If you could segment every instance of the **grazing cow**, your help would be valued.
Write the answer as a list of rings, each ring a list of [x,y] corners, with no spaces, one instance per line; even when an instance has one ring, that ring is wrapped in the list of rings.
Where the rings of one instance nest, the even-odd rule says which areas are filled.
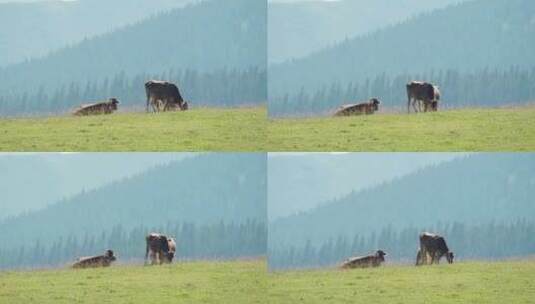
[[[187,102],[184,101],[179,91],[178,87],[174,84],[169,82],[163,81],[149,80],[151,81],[146,82],[145,86],[147,98],[146,111],[149,112],[149,104],[151,105],[154,112],[173,110],[187,110],[188,108]]]
[[[80,258],[71,266],[76,269],[85,268],[86,268],[109,267],[114,260],[115,262],[116,258],[112,250],[107,250],[104,255],[85,257]]]
[[[103,102],[91,104],[83,105],[81,107],[74,111],[73,115],[78,116],[96,115],[103,114],[110,114],[117,110],[119,102],[116,98],[110,98],[107,102]]]
[[[334,116],[348,116],[365,114],[368,115],[372,114],[376,111],[378,111],[380,102],[377,98],[371,98],[368,102],[356,104],[350,104],[341,106],[335,113]]]
[[[171,263],[175,255],[176,251],[176,243],[174,239],[161,234],[156,233],[152,233],[146,236],[146,248],[145,263],[147,263],[147,259],[150,257],[152,265],[157,264],[167,263]]]
[[[378,267],[381,263],[385,262],[384,256],[388,255],[382,250],[378,250],[374,255],[370,255],[362,257],[352,257],[343,262],[341,268],[345,269],[360,268]]]
[[[432,264],[439,264],[440,259],[445,256],[449,264],[453,264],[454,254],[449,249],[443,237],[439,235],[425,232],[419,235],[420,243],[420,248],[417,254],[416,263],[417,266],[421,265]]]
[[[415,112],[422,111],[422,102],[423,104],[425,112],[430,111],[438,111],[438,103],[440,99],[440,92],[437,86],[426,82],[412,81],[406,85],[407,90],[408,102],[408,113],[410,113],[410,109],[411,103]],[[418,107],[416,106],[418,103]]]

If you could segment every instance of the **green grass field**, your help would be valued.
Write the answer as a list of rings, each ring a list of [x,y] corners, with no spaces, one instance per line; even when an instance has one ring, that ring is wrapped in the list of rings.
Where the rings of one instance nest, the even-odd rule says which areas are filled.
[[[273,119],[269,122],[267,148],[271,151],[531,151],[535,150],[535,106],[502,109],[464,109],[421,114],[379,114],[367,116],[289,119]]]
[[[14,272],[0,273],[0,303],[37,303],[41,304],[54,303],[157,303],[161,304],[170,303],[266,303],[266,265],[264,259],[254,261],[176,263],[168,266],[113,266],[108,268],[77,270],[68,269],[58,270],[26,272]]]
[[[144,151],[260,151],[264,149],[267,123],[267,111],[264,106],[254,108],[222,109],[201,108],[183,112],[173,112],[153,114],[139,113],[120,113],[109,115],[86,117],[63,116],[59,117],[44,118],[0,119],[0,151]]]
[[[525,303],[535,303],[535,261],[528,262],[498,262],[494,263],[474,262],[422,267],[406,266],[389,266],[372,269],[340,270],[335,269],[320,271],[276,272],[269,275],[268,284],[268,292],[272,303],[386,303],[390,304],[399,303],[472,303],[520,304]]]

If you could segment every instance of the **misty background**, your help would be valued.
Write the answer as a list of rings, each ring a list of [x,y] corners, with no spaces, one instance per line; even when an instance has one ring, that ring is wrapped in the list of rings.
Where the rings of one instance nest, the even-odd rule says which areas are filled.
[[[512,106],[530,104],[535,100],[535,42],[531,37],[535,36],[535,2],[528,0],[402,0],[398,1],[384,0],[372,1],[341,0],[337,1],[317,1],[271,2],[268,10],[269,28],[268,34],[269,88],[270,116],[327,115],[342,104],[367,100],[374,96],[382,100],[382,106],[395,110],[405,109],[407,100],[405,84],[412,80],[424,80],[437,84],[442,91],[441,108]]]
[[[261,0],[116,0],[112,1],[94,0],[23,2],[0,3],[0,116],[61,114],[69,111],[83,103],[117,97],[121,102],[121,108],[142,109],[146,98],[144,83],[151,79],[162,79],[177,83],[183,96],[193,106],[233,107],[263,104],[267,101],[267,54],[267,3]]]
[[[0,226],[0,269],[63,267],[81,256],[101,254],[108,248],[117,252],[120,263],[142,263],[145,251],[145,236],[150,232],[160,232],[177,238],[177,256],[178,260],[247,258],[265,255],[267,242],[266,211],[266,155],[261,153],[119,153],[42,154],[0,154],[2,186],[0,193],[0,210],[8,210],[8,216],[2,211]]]
[[[268,247],[269,265],[271,269],[331,267],[351,256],[369,254],[381,249],[388,252],[388,263],[414,263],[418,244],[418,235],[424,231],[436,232],[444,236],[451,250],[455,252],[456,260],[485,259],[505,259],[532,256],[535,252],[535,243],[532,236],[535,231],[535,205],[533,199],[535,192],[535,155],[527,153],[486,153],[468,154],[460,153],[361,153],[339,154],[325,154],[270,155],[268,166],[268,194],[269,228]],[[283,163],[287,174],[278,174]]]

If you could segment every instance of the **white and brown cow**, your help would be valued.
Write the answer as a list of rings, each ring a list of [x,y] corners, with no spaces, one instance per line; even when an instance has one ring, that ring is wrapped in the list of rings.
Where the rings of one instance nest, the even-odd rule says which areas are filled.
[[[149,105],[151,106],[154,112],[166,111],[181,110],[183,111],[188,110],[189,106],[187,102],[183,98],[177,86],[173,83],[165,81],[155,80],[151,80],[145,83],[145,87],[147,98],[146,107],[146,111],[149,112]]]
[[[407,108],[409,114],[410,112],[411,103],[415,112],[422,111],[426,112],[431,111],[438,111],[438,103],[440,99],[441,94],[439,89],[437,86],[427,82],[417,81],[412,81],[406,85],[408,100]]]
[[[152,233],[146,236],[146,248],[145,263],[147,263],[149,256],[152,265],[156,264],[171,263],[175,255],[176,251],[176,241],[172,238],[168,237],[165,235],[157,233]]]
[[[449,249],[443,236],[431,233],[425,232],[419,235],[420,244],[420,248],[417,254],[416,263],[417,266],[437,263],[438,264],[441,258],[445,256],[449,264],[453,264],[454,254]]]

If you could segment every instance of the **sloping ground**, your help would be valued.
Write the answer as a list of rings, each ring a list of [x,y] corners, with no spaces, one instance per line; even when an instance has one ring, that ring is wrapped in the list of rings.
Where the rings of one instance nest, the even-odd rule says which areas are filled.
[[[535,151],[535,106],[493,109],[464,109],[421,114],[383,114],[337,118],[275,119],[271,120],[268,126],[268,137],[267,146],[269,151],[441,151]]]
[[[266,303],[266,269],[264,260],[253,260],[251,261],[178,263],[168,266],[114,266],[104,269],[96,269],[74,270],[70,269],[46,271],[0,273],[0,303],[160,303]]]
[[[183,112],[162,113],[156,114],[134,113],[115,114],[103,116],[8,119],[0,119],[0,151],[78,151],[223,151],[261,151],[264,147],[266,134],[267,112],[264,107],[224,109],[201,108]]]
[[[269,296],[271,303],[428,303],[532,303],[535,298],[535,261],[517,262],[499,262],[493,263],[475,262],[459,263],[451,265],[428,266],[424,267],[402,266],[387,266],[374,269],[303,271],[272,273],[268,276]]]

